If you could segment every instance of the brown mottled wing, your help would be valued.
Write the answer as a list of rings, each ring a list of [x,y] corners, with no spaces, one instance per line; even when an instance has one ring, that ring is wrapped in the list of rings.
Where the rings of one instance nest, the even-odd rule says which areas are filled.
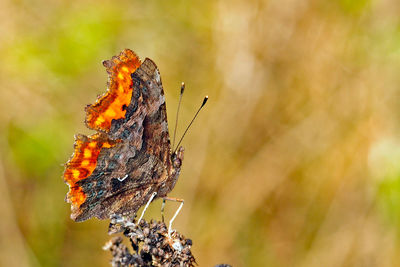
[[[168,171],[171,167],[171,152],[166,113],[165,98],[159,72],[154,62],[147,58],[132,75],[132,96],[128,107],[124,106],[126,113],[124,117],[112,121],[107,135],[110,140],[112,145],[101,148],[97,160],[97,164],[90,176],[75,183],[85,196],[84,202],[76,209],[72,211],[71,217],[78,222],[94,217],[106,219],[115,214],[134,214],[142,205],[146,203],[153,192],[157,192],[160,184],[167,176]]]
[[[99,96],[95,103],[86,107],[86,125],[90,128],[100,132],[90,136],[79,135],[75,136],[74,152],[72,156],[66,164],[64,175],[64,181],[68,184],[70,189],[66,197],[66,201],[71,203],[72,217],[81,212],[80,209],[81,204],[85,202],[87,196],[79,185],[78,182],[87,178],[92,174],[97,165],[97,160],[102,149],[111,147],[123,140],[111,139],[107,134],[110,130],[112,122],[126,117],[126,107],[130,104],[132,93],[132,80],[131,75],[141,64],[140,60],[134,52],[128,49],[124,49],[118,56],[114,56],[111,60],[104,61],[103,64],[106,68],[108,75],[108,82],[107,91],[101,96]]]

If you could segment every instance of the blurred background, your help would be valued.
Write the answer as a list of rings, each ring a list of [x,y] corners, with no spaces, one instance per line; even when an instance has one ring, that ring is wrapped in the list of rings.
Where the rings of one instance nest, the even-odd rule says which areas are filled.
[[[109,266],[110,253],[100,249],[109,238],[107,232],[108,222],[94,219],[77,224],[70,219],[70,206],[63,201],[68,188],[62,181],[63,165],[73,152],[73,137],[75,133],[92,134],[84,125],[84,107],[106,91],[107,74],[101,63],[126,48],[134,50],[142,59],[149,57],[156,62],[160,70],[166,95],[170,128],[174,123],[181,81],[187,85],[180,116],[178,138],[207,93],[210,100],[184,141],[185,159],[179,182],[170,196],[186,199],[185,205],[173,227],[194,241],[193,252],[200,266],[212,266],[218,263],[229,263],[235,266],[398,266],[400,241],[400,2],[395,0],[354,0],[322,1],[266,0],[140,1],[96,1],[2,0],[0,7],[0,266]],[[160,199],[152,204],[146,218],[160,219]],[[178,204],[168,203],[167,217],[173,214]]]

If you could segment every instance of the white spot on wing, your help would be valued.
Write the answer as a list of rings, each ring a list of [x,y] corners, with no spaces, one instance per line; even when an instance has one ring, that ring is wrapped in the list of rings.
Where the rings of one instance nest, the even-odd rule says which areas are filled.
[[[128,176],[128,174],[125,175],[125,176],[121,178],[120,177],[116,178],[121,182],[125,180]]]

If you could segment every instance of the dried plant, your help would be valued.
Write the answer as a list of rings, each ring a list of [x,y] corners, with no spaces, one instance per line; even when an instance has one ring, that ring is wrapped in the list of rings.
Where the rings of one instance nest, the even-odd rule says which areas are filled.
[[[150,221],[141,220],[139,224],[136,224],[135,220],[128,217],[116,216],[111,219],[109,230],[109,234],[123,233],[123,236],[129,239],[132,249],[131,251],[123,242],[124,238],[120,236],[113,237],[102,249],[111,251],[113,257],[111,261],[112,266],[118,267],[123,266],[193,266],[196,262],[194,257],[191,251],[192,241],[186,238],[175,230],[168,234],[168,229],[164,222]]]

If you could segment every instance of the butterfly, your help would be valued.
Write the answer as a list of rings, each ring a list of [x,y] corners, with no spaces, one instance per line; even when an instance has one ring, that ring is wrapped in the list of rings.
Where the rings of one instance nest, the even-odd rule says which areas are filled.
[[[75,135],[74,153],[65,165],[64,182],[70,186],[65,200],[71,204],[71,218],[76,221],[83,221],[93,217],[101,219],[107,219],[116,214],[136,214],[139,208],[150,201],[155,195],[158,199],[165,197],[174,187],[180,174],[184,151],[183,147],[179,146],[173,152],[170,142],[166,110],[165,98],[159,71],[156,65],[151,59],[147,58],[142,62],[132,50],[125,49],[117,56],[103,62],[108,74],[108,88],[106,93],[98,98],[95,103],[86,107],[86,122],[87,127],[96,131],[94,135],[86,136],[81,134]]]

